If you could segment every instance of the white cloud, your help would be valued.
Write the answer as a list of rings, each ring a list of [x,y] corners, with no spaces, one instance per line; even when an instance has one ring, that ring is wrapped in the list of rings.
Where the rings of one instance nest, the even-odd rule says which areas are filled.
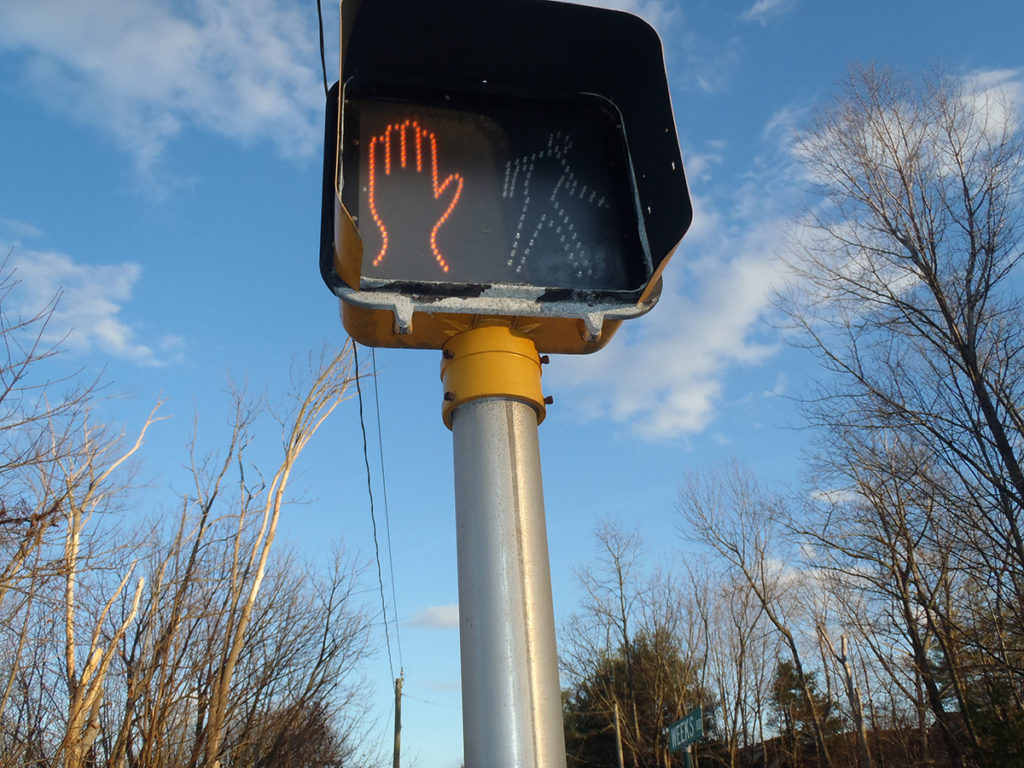
[[[806,106],[799,106],[787,105],[775,112],[770,118],[762,130],[762,138],[767,142],[776,146],[790,148],[794,147],[798,139],[799,127],[807,121],[808,113]]]
[[[861,503],[865,501],[864,496],[859,492],[853,489],[840,489],[820,489],[812,490],[809,495],[812,500],[826,504],[835,506],[848,504]]]
[[[999,140],[1005,128],[1019,129],[1021,117],[1021,110],[1024,106],[1024,70],[1001,70],[981,70],[968,74],[964,79],[966,97],[971,102],[965,105],[969,113],[979,117],[977,129],[991,140]]]
[[[764,398],[780,398],[785,397],[790,389],[790,378],[785,371],[780,371],[776,376],[775,380],[771,388],[767,389],[760,394]]]
[[[694,35],[689,35],[682,39],[682,47],[685,52],[687,77],[681,84],[689,84],[691,80],[698,90],[705,93],[718,93],[728,89],[743,57],[743,47],[739,38],[735,37],[723,41],[701,39]]]
[[[967,75],[966,80],[976,91],[983,92],[994,90],[1003,90],[1019,105],[1024,97],[1024,81],[1021,80],[1021,76],[1024,72],[1020,69],[997,69],[995,70],[978,70]]]
[[[762,25],[767,24],[772,19],[782,15],[792,10],[796,4],[796,0],[758,0],[751,7],[741,14],[740,19],[744,21],[758,23]]]
[[[36,226],[29,222],[14,219],[4,218],[0,218],[0,236],[11,237],[17,243],[24,239],[29,239],[39,237],[42,233]]]
[[[49,343],[58,343],[65,348],[85,352],[92,350],[145,365],[160,365],[180,357],[183,343],[180,337],[166,336],[161,339],[156,349],[137,340],[135,330],[120,317],[122,306],[131,300],[134,287],[141,276],[141,266],[131,262],[112,265],[87,265],[74,262],[69,256],[55,252],[16,248],[9,262],[17,286],[8,298],[10,305],[6,310],[26,317],[34,315],[59,294],[60,298],[48,322],[44,339]]]
[[[25,59],[25,73],[35,93],[55,109],[67,111],[78,120],[109,132],[132,154],[140,171],[148,172],[160,158],[166,144],[190,124],[242,142],[272,141],[284,156],[309,156],[318,147],[323,99],[314,15],[296,6],[285,7],[277,0],[191,0],[179,6],[157,0],[103,0],[87,4],[75,0],[37,0],[0,4],[0,47],[19,51]]]
[[[726,149],[724,142],[719,141],[707,142],[707,149],[703,151],[686,151],[684,160],[686,175],[691,183],[698,180],[706,182],[711,180],[714,169],[722,163],[724,150]]]
[[[779,236],[778,225],[768,221],[734,240],[700,230],[725,226],[721,220],[694,227],[665,273],[665,293],[652,315],[624,326],[621,336],[596,355],[562,359],[548,371],[556,388],[574,390],[573,399],[588,417],[608,417],[631,426],[644,438],[659,440],[700,432],[712,422],[726,375],[737,366],[758,365],[776,352],[776,344],[755,340],[756,325],[763,317],[779,274],[773,250]]]
[[[458,605],[442,605],[440,606],[429,606],[416,611],[413,616],[404,623],[413,627],[437,629],[456,629],[459,625],[459,618]]]

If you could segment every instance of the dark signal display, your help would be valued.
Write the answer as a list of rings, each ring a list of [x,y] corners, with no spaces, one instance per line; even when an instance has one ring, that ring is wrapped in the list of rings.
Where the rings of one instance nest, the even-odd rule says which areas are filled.
[[[520,284],[542,288],[594,291],[635,291],[650,277],[651,267],[640,237],[639,214],[618,112],[602,100],[499,99],[482,95],[455,95],[432,91],[403,98],[345,98],[341,195],[363,238],[363,288],[400,282],[478,285],[493,283]]]

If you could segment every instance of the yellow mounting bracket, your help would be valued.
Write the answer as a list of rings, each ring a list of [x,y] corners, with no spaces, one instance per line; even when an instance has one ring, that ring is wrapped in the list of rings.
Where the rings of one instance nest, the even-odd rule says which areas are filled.
[[[537,412],[539,424],[545,418],[547,402],[541,388],[541,359],[532,340],[524,336],[515,334],[508,325],[490,325],[474,328],[456,335],[447,341],[442,348],[441,377],[444,389],[442,415],[445,425],[451,430],[453,412],[458,406],[475,399],[491,397],[516,399],[531,405]]]

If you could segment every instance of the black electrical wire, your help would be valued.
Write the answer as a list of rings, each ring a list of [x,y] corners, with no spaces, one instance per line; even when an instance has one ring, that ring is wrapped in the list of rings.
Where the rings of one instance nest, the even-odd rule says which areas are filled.
[[[400,673],[404,675],[404,664],[399,626],[397,617],[398,613],[393,560],[393,551],[390,526],[388,496],[385,467],[379,391],[377,384],[377,369],[375,349],[371,347],[371,355],[376,411],[380,466],[388,552],[389,565],[391,580],[392,601],[395,624],[396,641],[400,667]]]
[[[380,557],[377,528],[375,514],[371,472],[369,464],[367,440],[358,357],[358,346],[353,339],[353,353],[356,372],[356,384],[365,464],[376,560],[386,641],[391,675],[394,679],[394,668],[392,656]],[[400,666],[404,670],[404,666],[397,614],[397,606],[390,525],[381,422],[379,394],[376,381],[377,372],[375,350],[371,348],[375,400],[382,483],[390,576],[392,589],[392,602],[395,614],[395,630]],[[326,64],[325,44],[322,0],[317,0],[320,57],[325,98],[329,95],[329,88]]]
[[[319,40],[320,56],[322,68],[323,82],[325,98],[329,95],[329,89],[326,64],[325,51],[324,27],[321,0],[317,0],[317,7],[319,30]]]
[[[380,593],[386,644],[392,680],[395,677],[387,615],[385,594],[382,573],[377,527],[375,515],[371,471],[368,456],[368,447],[364,416],[362,389],[360,382],[362,374],[359,367],[358,354],[358,345],[353,339],[352,343],[356,376],[356,382],[359,417],[362,435],[364,463],[365,464],[370,513],[374,542],[377,571]]]

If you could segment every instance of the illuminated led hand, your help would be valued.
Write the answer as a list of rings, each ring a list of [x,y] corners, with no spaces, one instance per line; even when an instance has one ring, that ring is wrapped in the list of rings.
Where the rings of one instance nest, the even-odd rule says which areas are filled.
[[[438,244],[438,232],[448,219],[458,202],[462,192],[463,177],[455,172],[441,180],[438,171],[438,151],[436,135],[420,126],[415,120],[388,125],[383,135],[372,138],[369,148],[369,209],[382,238],[381,248],[371,264],[378,267],[389,253],[420,255],[431,254],[443,272],[448,272],[449,266]]]

